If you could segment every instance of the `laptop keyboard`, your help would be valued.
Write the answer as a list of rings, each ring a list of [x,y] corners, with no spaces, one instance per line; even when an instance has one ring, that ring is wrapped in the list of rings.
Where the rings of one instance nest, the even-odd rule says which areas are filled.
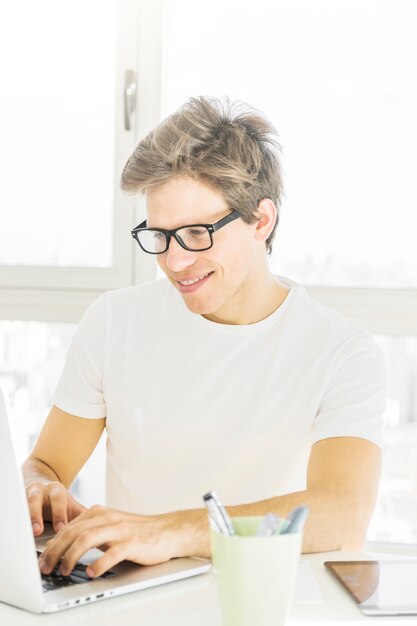
[[[69,586],[89,582],[93,580],[86,574],[86,568],[87,566],[81,563],[77,563],[70,575],[64,576],[58,571],[58,564],[51,573],[46,575],[41,573],[43,591],[45,592],[58,589]],[[109,570],[100,576],[93,579],[97,580],[103,579],[117,575],[117,573],[111,570]],[[37,552],[38,557],[41,553]]]

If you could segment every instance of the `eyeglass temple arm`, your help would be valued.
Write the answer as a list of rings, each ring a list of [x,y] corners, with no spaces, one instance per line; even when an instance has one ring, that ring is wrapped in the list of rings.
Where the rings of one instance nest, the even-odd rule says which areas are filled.
[[[212,232],[214,232],[218,230],[229,223],[230,222],[240,217],[241,217],[241,215],[238,211],[234,210],[229,214],[216,223],[212,225]]]

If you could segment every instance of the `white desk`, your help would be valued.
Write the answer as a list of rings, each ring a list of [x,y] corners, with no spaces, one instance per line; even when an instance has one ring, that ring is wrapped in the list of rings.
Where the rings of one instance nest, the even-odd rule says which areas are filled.
[[[0,625],[5,626],[78,626],[92,622],[100,626],[221,626],[222,622],[213,573],[209,573],[190,579],[181,581],[72,609],[48,615],[35,615],[0,603]],[[411,623],[417,625],[417,616],[389,617],[364,617],[346,593],[322,566],[324,560],[343,560],[367,558],[372,559],[375,555],[410,556],[417,558],[417,546],[404,547],[380,544],[368,544],[364,553],[333,552],[304,556],[303,558],[310,562],[321,591],[323,602],[312,604],[294,604],[287,624],[325,626],[347,626],[361,622],[367,621],[373,626],[377,624],[401,625]]]

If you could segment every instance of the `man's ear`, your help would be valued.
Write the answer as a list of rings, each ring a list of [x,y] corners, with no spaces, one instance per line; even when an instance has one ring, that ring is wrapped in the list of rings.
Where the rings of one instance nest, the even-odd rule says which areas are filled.
[[[255,234],[255,238],[259,241],[266,241],[271,233],[276,222],[278,212],[276,206],[272,200],[268,198],[265,198],[260,201],[258,205],[257,214],[258,222],[256,223]]]

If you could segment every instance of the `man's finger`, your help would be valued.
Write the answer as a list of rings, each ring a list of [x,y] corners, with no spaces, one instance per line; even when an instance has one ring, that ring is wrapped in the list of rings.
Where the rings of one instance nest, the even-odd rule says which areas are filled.
[[[120,530],[115,526],[103,526],[88,528],[80,532],[62,556],[61,560],[60,569],[61,574],[65,575],[69,575],[81,557],[89,550],[105,543],[115,541],[120,537]],[[124,558],[122,556],[120,560]]]
[[[82,534],[86,538],[85,532],[91,532],[92,534],[96,533],[102,528],[108,528],[105,518],[98,519],[94,516],[88,517],[91,511],[88,511],[84,517],[80,516],[69,523],[48,543],[40,558],[40,565],[42,573],[47,574],[51,572],[55,566]],[[91,547],[95,547],[102,544],[104,541],[87,541],[86,544],[92,543],[71,560],[71,565],[66,561],[66,568],[73,567],[79,558]]]
[[[129,545],[127,541],[126,543],[120,543],[109,548],[102,556],[87,567],[86,572],[89,577],[94,578],[100,576],[123,560],[126,559],[129,553]]]
[[[67,493],[66,489],[57,484],[54,485],[49,488],[49,496],[51,511],[52,522],[55,531],[58,532],[68,523],[67,510]]]
[[[71,494],[68,494],[68,502],[67,509],[68,521],[71,521],[87,510],[87,508],[76,500]]]
[[[28,502],[31,521],[34,535],[36,536],[41,535],[44,529],[43,518],[43,503],[44,493],[42,487],[35,485],[30,485],[27,490],[27,498]]]

